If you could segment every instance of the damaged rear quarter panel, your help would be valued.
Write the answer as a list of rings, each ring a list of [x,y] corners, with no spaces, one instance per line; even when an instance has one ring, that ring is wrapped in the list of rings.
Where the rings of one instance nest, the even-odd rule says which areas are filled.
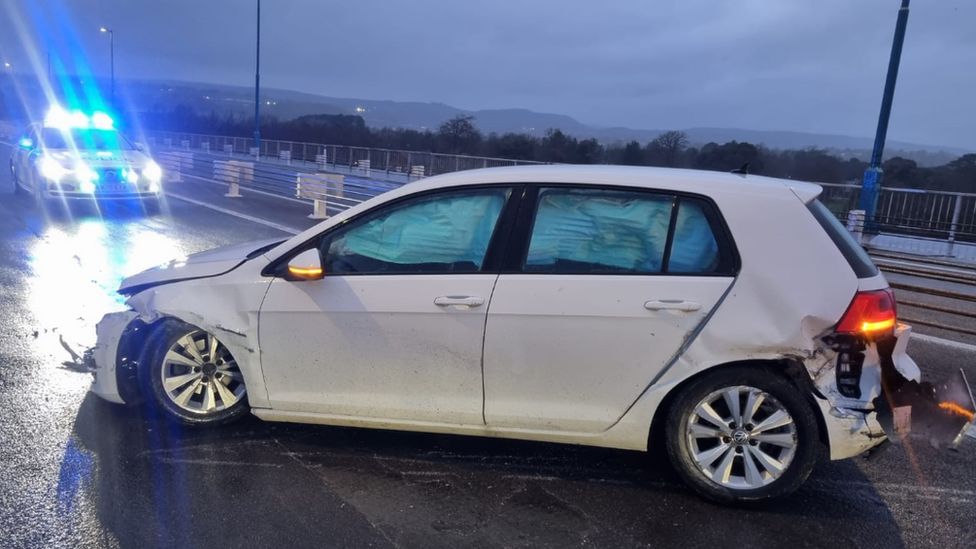
[[[151,323],[167,317],[178,319],[212,333],[226,346],[239,365],[247,387],[249,404],[253,407],[268,407],[267,393],[261,369],[258,334],[258,315],[261,304],[272,279],[261,275],[261,270],[268,264],[268,260],[262,256],[246,262],[233,271],[217,277],[184,281],[152,287],[131,297],[127,302],[143,322]]]
[[[819,339],[836,325],[860,287],[860,282],[846,260],[801,201],[791,193],[784,193],[780,200],[770,199],[760,215],[742,202],[750,197],[731,195],[719,204],[734,236],[742,259],[742,267],[734,288],[698,337],[659,382],[672,385],[699,372],[731,362],[793,360],[803,364],[820,393],[815,398],[827,428],[832,460],[856,455],[879,443],[883,435],[872,414],[856,411],[871,409],[870,401],[880,390],[880,373],[876,351],[873,364],[865,362],[861,398],[844,399],[837,390],[834,373],[837,355]]]

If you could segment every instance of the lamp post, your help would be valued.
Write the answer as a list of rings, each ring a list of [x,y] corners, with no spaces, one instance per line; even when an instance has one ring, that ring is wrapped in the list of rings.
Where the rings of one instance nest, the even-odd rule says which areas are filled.
[[[99,29],[101,33],[108,33],[110,40],[110,92],[111,102],[114,107],[115,99],[115,88],[114,65],[114,30],[103,26]]]
[[[879,117],[870,164],[864,174],[859,203],[860,209],[865,211],[865,217],[869,227],[877,225],[874,219],[883,173],[881,166],[888,125],[892,104],[893,95],[896,82],[909,11],[909,0],[902,0],[897,19]]]
[[[257,12],[256,43],[256,61],[255,84],[255,119],[254,140],[257,151],[257,156],[260,157],[261,138],[260,127],[260,45],[261,1],[257,0]]]

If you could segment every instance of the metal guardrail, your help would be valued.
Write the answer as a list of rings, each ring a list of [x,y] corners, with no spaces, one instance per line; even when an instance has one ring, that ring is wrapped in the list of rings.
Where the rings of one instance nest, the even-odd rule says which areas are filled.
[[[873,220],[866,221],[873,224],[880,230],[888,233],[950,241],[976,242],[976,194],[899,188],[881,187],[876,214]],[[820,183],[824,190],[820,200],[839,218],[846,220],[848,212],[857,208],[860,195],[860,185]]]
[[[253,138],[173,132],[154,131],[145,133],[150,145],[189,150],[238,155],[247,155],[260,159],[271,159],[283,162],[314,164],[334,171],[343,168],[349,172],[359,172],[369,177],[379,177],[404,182],[421,177],[472,169],[494,167],[539,164],[543,163],[533,161],[388,149],[262,139],[259,151],[255,151]]]

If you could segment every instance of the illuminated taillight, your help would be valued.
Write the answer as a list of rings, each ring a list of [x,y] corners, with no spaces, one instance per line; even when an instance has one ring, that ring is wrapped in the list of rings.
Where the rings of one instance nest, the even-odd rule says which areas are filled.
[[[893,330],[896,324],[896,304],[893,292],[890,288],[881,290],[858,292],[837,326],[836,333],[875,335]]]

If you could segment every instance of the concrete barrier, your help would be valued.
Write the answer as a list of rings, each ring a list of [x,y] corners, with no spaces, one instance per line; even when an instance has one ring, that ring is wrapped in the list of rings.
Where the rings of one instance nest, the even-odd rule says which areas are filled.
[[[182,171],[192,171],[194,160],[194,154],[191,152],[164,151],[157,154],[156,158],[163,170],[165,179],[170,182],[178,182],[182,181]]]
[[[224,196],[232,198],[239,198],[243,196],[240,193],[240,183],[245,182],[253,183],[254,177],[254,163],[234,160],[213,160],[213,179],[229,184],[228,192]]]
[[[314,219],[324,219],[328,217],[327,211],[328,197],[341,198],[344,194],[344,176],[336,174],[316,173],[312,174],[304,173],[298,173],[296,181],[296,197],[313,200],[313,213],[307,217]]]
[[[360,160],[356,162],[356,167],[363,171],[366,177],[370,177],[370,169],[371,163],[368,159],[366,160]]]

